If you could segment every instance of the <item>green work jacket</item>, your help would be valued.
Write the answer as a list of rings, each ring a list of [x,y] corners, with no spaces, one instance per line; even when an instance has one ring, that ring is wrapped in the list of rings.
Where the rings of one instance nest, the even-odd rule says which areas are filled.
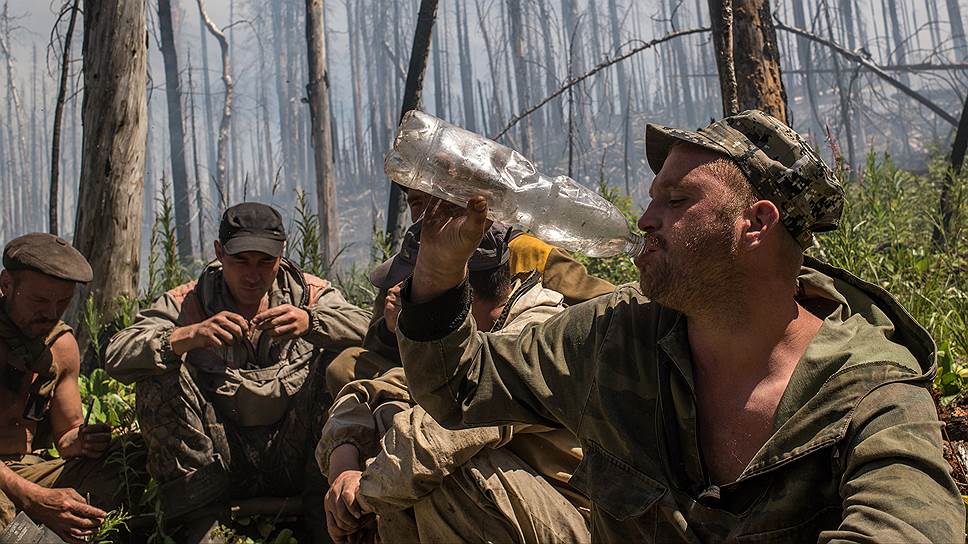
[[[410,304],[407,285],[398,334],[403,362],[414,398],[442,425],[452,428],[521,422],[565,427],[578,437],[585,456],[570,483],[593,501],[593,539],[597,542],[964,542],[965,508],[942,454],[941,426],[929,390],[935,371],[935,345],[926,332],[883,290],[838,269],[808,258],[800,274],[798,302],[825,320],[795,369],[779,404],[770,437],[735,481],[718,487],[710,482],[700,447],[694,379],[685,316],[649,300],[634,286],[623,286],[612,293],[572,307],[543,323],[526,327],[516,338],[479,332],[468,312],[467,283],[425,304]]]

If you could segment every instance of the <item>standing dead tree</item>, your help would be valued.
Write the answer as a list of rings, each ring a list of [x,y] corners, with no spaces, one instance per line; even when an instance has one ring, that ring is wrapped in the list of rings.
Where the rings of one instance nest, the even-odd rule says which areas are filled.
[[[69,20],[62,46],[62,53],[58,93],[55,108],[52,133],[49,196],[49,232],[56,235],[59,233],[58,216],[61,130],[68,83],[71,44],[76,23],[80,0],[75,0],[62,9],[59,19],[69,12]]]
[[[177,248],[180,260],[188,260],[192,254],[192,245],[190,203],[188,183],[188,174],[185,158],[185,133],[182,108],[180,79],[172,18],[171,0],[158,0],[158,18],[165,75],[171,168],[174,198]]]
[[[83,123],[83,151],[75,230],[74,245],[91,263],[95,279],[81,289],[81,295],[74,301],[84,301],[90,293],[96,307],[109,317],[116,314],[119,296],[137,296],[145,165],[145,141],[147,130],[146,80],[147,76],[146,17],[145,1],[139,0],[118,0],[110,2],[83,0],[84,26],[83,54],[84,92],[82,107]],[[81,343],[86,345],[87,338],[81,337]]]
[[[324,36],[325,28],[323,0],[306,0],[306,33],[309,74],[307,89],[309,100],[311,124],[311,138],[315,168],[317,203],[320,231],[319,248],[323,263],[332,267],[338,245],[338,221],[336,210],[335,176],[333,162],[333,139],[331,127],[330,102],[330,85],[327,69],[327,55]]]
[[[724,1],[708,0],[714,40],[718,44],[717,53],[725,113],[730,114],[748,109],[760,109],[788,123],[786,96],[781,77],[780,62],[775,30],[771,16],[769,0],[731,0]],[[732,101],[735,77],[735,108]],[[731,7],[732,16],[728,15]],[[732,33],[732,40],[727,38]]]
[[[218,41],[221,50],[222,66],[222,79],[225,91],[222,117],[219,127],[217,148],[216,171],[216,187],[219,193],[219,214],[227,207],[227,178],[226,166],[233,101],[233,83],[230,71],[230,59],[228,43],[224,33],[212,21],[207,14],[203,0],[196,0],[200,16],[210,34]]]
[[[400,115],[401,120],[406,112],[418,108],[420,103],[424,76],[433,33],[433,28],[436,18],[438,0],[421,0],[411,51]],[[406,201],[403,192],[398,185],[391,183],[388,206],[387,221],[387,230],[390,246],[394,252],[398,249],[404,233],[404,225],[406,214]]]

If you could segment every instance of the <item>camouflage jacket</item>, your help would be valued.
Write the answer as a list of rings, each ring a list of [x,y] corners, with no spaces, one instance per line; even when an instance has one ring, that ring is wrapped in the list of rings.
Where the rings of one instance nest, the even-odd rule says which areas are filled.
[[[403,291],[404,307],[399,324],[402,359],[416,400],[441,424],[450,428],[518,422],[565,426],[579,437],[585,457],[570,483],[591,498],[594,542],[963,542],[966,511],[942,454],[941,428],[929,390],[936,369],[933,340],[886,292],[843,271],[808,258],[801,272],[798,301],[826,319],[798,364],[777,408],[772,434],[736,481],[719,487],[710,485],[699,449],[695,392],[684,316],[647,300],[635,286],[622,286],[615,293],[572,307],[541,325],[528,326],[517,338],[477,332],[459,300],[467,284],[422,305],[408,304],[409,284]]]
[[[344,387],[331,410],[316,451],[316,458],[324,474],[328,473],[330,453],[338,446],[347,443],[355,445],[368,462],[361,481],[361,492],[378,512],[387,512],[409,507],[436,489],[444,479],[485,448],[506,447],[530,465],[578,507],[588,509],[588,500],[576,493],[567,483],[581,459],[581,451],[575,438],[569,431],[528,424],[485,427],[452,431],[443,428],[412,401],[403,368],[397,367],[376,379],[354,381]],[[563,310],[562,295],[542,287],[537,274],[524,273],[509,301],[505,313],[492,330],[498,334],[516,335],[528,324],[542,322]]]
[[[159,374],[178,370],[185,363],[200,389],[213,397],[215,406],[241,426],[268,425],[277,421],[285,411],[289,400],[303,385],[311,362],[361,344],[370,318],[370,313],[348,303],[340,292],[323,279],[302,272],[293,264],[285,260],[269,293],[269,307],[288,304],[306,308],[310,315],[310,331],[300,339],[278,342],[265,335],[237,342],[226,348],[194,350],[179,357],[172,351],[169,338],[175,328],[200,322],[222,311],[237,311],[221,276],[221,266],[216,263],[209,265],[197,281],[180,286],[164,294],[150,307],[139,313],[133,325],[117,333],[110,341],[106,350],[106,369],[111,376],[125,383],[132,383]]]

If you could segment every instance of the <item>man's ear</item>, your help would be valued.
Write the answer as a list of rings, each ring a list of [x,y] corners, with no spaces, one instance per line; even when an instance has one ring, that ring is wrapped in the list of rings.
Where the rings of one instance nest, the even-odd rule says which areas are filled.
[[[745,249],[752,250],[760,247],[771,234],[775,232],[780,224],[780,214],[778,209],[772,201],[764,200],[760,200],[753,204],[747,211],[745,215],[746,223],[746,227],[741,237],[741,244]]]
[[[13,280],[13,276],[8,270],[4,269],[5,270],[0,271],[0,291],[5,295],[9,295],[12,291]]]
[[[223,261],[224,251],[219,241],[215,239],[214,243],[214,247],[217,260],[221,262]]]

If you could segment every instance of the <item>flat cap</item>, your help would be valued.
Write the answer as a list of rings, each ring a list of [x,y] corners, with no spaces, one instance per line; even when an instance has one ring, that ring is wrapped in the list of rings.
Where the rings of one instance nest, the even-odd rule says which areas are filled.
[[[654,172],[659,172],[672,146],[679,141],[691,143],[724,155],[738,165],[749,181],[758,197],[773,202],[781,212],[781,222],[804,249],[813,244],[813,233],[836,230],[842,215],[844,203],[844,189],[832,171],[800,135],[781,121],[759,110],[748,110],[725,118],[697,131],[692,131],[650,124],[646,133],[646,152],[649,163]]]
[[[23,270],[31,270],[64,280],[83,283],[90,282],[93,278],[93,272],[90,265],[83,255],[62,238],[46,233],[36,232],[21,236],[9,242],[4,249],[2,261],[4,268],[10,271]]]

